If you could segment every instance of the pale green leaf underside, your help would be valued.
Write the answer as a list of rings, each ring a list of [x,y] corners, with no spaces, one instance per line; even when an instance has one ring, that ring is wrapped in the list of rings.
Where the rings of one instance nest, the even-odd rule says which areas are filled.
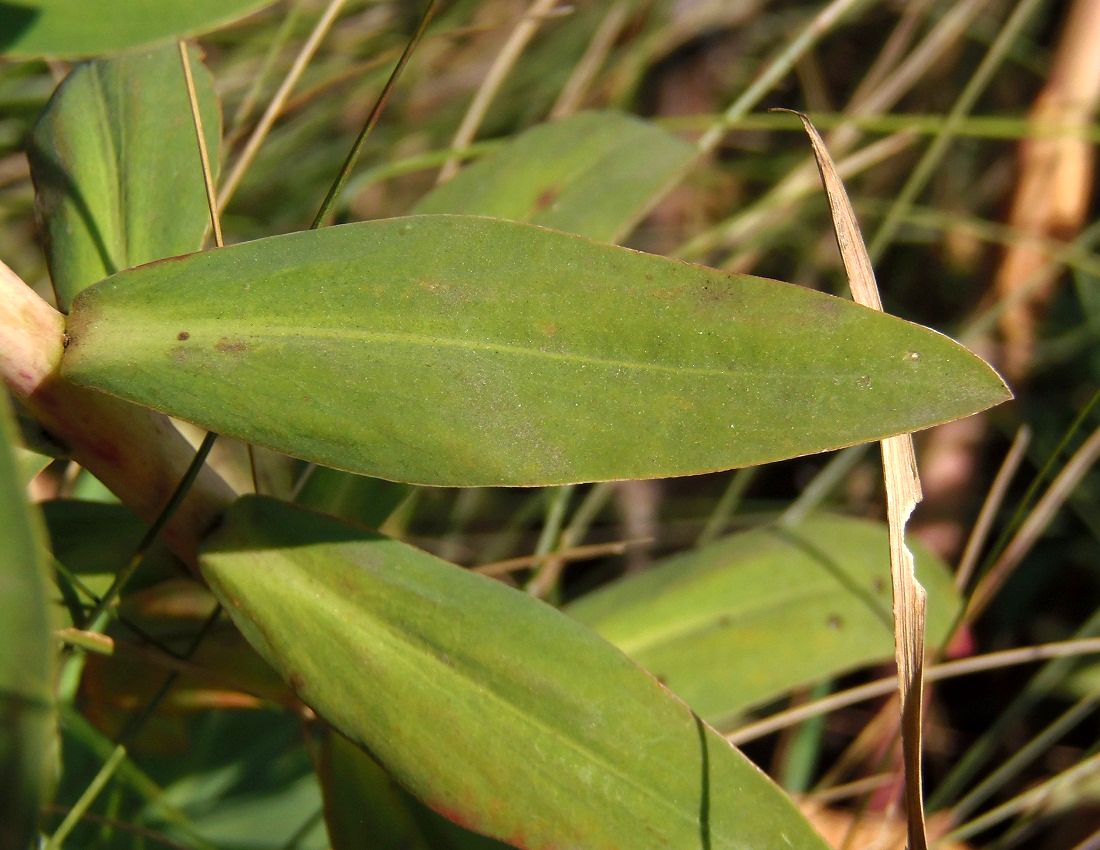
[[[51,276],[61,309],[66,310],[79,290],[120,270],[163,258],[199,250],[210,217],[179,51],[172,45],[161,49],[83,64],[74,69],[54,94],[34,128],[28,149],[36,191],[36,204],[45,227]],[[211,76],[192,47],[191,63],[215,177],[218,169],[220,114]]]
[[[88,56],[136,47],[173,38],[188,36],[215,29],[269,4],[274,0],[11,0],[0,5],[0,54],[15,58]]]
[[[734,535],[700,550],[679,555],[639,575],[628,577],[578,600],[566,609],[663,681],[708,721],[724,727],[747,709],[799,687],[848,672],[861,665],[888,661],[894,656],[887,528],[879,523],[821,515],[792,528],[769,527]],[[961,603],[947,567],[934,555],[914,544],[919,576],[928,593],[928,643],[934,646],[945,640]]]
[[[616,241],[624,236],[668,186],[698,154],[693,146],[662,129],[630,116],[609,112],[588,112],[534,127],[510,140],[502,150],[465,168],[452,180],[434,189],[415,206],[415,214],[474,214],[527,222],[607,241]]]
[[[201,558],[204,576],[250,642],[327,721],[370,750],[395,777],[436,810],[466,826],[524,848],[581,847],[591,850],[824,848],[784,794],[648,675],[585,627],[523,593],[449,565],[410,547],[271,500],[247,498],[234,507]]]
[[[389,479],[437,485],[530,485],[690,474],[755,464],[872,440],[971,414],[1008,397],[1002,381],[981,359],[937,333],[814,291],[762,279],[723,273],[523,224],[460,216],[426,216],[350,225],[276,237],[126,271],[85,291],[73,306],[62,370],[66,378],[252,442],[327,465]]]

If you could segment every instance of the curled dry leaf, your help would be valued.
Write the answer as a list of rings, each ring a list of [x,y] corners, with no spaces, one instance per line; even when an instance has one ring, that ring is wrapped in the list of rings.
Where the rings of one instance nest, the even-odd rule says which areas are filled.
[[[887,495],[898,689],[901,706],[902,737],[906,786],[906,808],[908,824],[908,847],[912,850],[925,850],[927,842],[921,785],[921,709],[926,608],[926,593],[916,578],[913,555],[905,545],[905,525],[922,496],[911,435],[905,434],[881,440],[884,475]],[[829,201],[836,236],[853,295],[857,302],[881,311],[882,305],[869,256],[847,194],[821,138],[807,118],[800,115],[814,150]]]

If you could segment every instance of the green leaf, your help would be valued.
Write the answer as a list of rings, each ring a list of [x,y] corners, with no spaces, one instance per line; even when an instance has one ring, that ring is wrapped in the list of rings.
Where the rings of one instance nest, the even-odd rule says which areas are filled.
[[[693,146],[659,127],[620,113],[592,112],[537,126],[513,138],[501,151],[464,169],[455,178],[432,191],[415,206],[416,213],[467,213],[527,222],[612,242],[624,237],[698,153]]]
[[[28,505],[23,490],[20,471],[14,452],[16,432],[7,396],[0,393],[0,542],[0,674],[0,789],[0,850],[22,850],[34,844],[39,809],[44,801],[53,773],[53,759],[56,755],[56,730],[53,703],[54,652],[49,611],[50,586],[41,520]]]
[[[817,516],[793,528],[769,527],[734,535],[702,549],[674,557],[644,573],[622,579],[573,603],[565,611],[589,626],[663,681],[708,721],[725,727],[745,710],[801,686],[893,658],[888,535],[883,524],[833,516]],[[930,552],[913,543],[920,580],[928,592],[928,644],[934,646],[944,641],[961,604],[948,568]]]
[[[434,850],[418,828],[408,803],[409,797],[373,759],[336,731],[326,728],[322,732],[318,773],[321,783],[327,831],[333,850],[357,850],[368,847],[384,850]]]
[[[56,498],[41,505],[51,553],[61,566],[62,582],[71,574],[89,591],[97,595],[104,593],[113,581],[116,574],[132,557],[148,527],[122,504]],[[179,576],[183,568],[162,541],[156,541],[144,556],[141,568],[127,585],[127,592],[132,593],[168,578]],[[81,618],[64,624],[83,628],[86,624]]]
[[[65,311],[81,289],[122,269],[199,249],[210,218],[187,92],[178,50],[170,46],[154,51],[79,65],[55,92],[33,130],[28,149],[39,212],[46,229],[51,276],[61,309]],[[219,106],[210,75],[192,48],[191,59],[207,143],[216,177],[220,126]]]
[[[70,379],[242,439],[327,465],[393,480],[440,485],[532,485],[692,474],[770,461],[871,440],[965,416],[1008,398],[1003,382],[981,359],[937,333],[821,293],[758,278],[731,275],[523,224],[456,216],[429,216],[356,224],[270,238],[121,273],[81,294],[70,317],[62,373]]]
[[[13,445],[13,449],[19,474],[19,479],[24,485],[28,484],[42,472],[54,459],[48,455],[39,453],[31,449],[18,445]]]
[[[244,498],[236,504],[200,559],[205,578],[250,642],[323,718],[374,754],[393,776],[431,807],[466,827],[524,848],[583,847],[587,850],[679,848],[825,848],[787,798],[752,765],[653,679],[584,626],[519,591],[450,565],[404,544],[268,499]]]
[[[454,179],[430,192],[416,207],[414,212],[483,215],[533,223],[612,242],[626,234],[696,153],[693,147],[656,126],[618,112],[592,113],[575,115],[553,123],[539,125],[509,140],[501,152],[464,169]],[[379,481],[326,468],[317,468],[297,502],[377,529],[408,490]]]
[[[329,846],[318,814],[321,802],[317,779],[303,741],[301,718],[290,712],[266,710],[238,711],[204,711],[186,719],[160,709],[148,722],[109,784],[90,806],[90,817],[77,826],[63,847],[102,850],[149,850],[153,848],[184,847],[194,850],[324,850]],[[112,736],[103,733],[103,717],[97,716],[94,726],[87,718],[98,706],[82,705],[83,713],[70,706],[62,708],[65,772],[57,797],[59,806],[69,807],[79,799],[116,745]],[[153,688],[164,683],[164,671],[139,662],[129,665],[144,673]],[[124,826],[139,825],[153,840],[136,836]],[[128,718],[132,716],[134,703],[129,703]]]
[[[463,829],[427,808],[404,790],[364,751],[335,730],[326,727],[322,732],[318,773],[321,781],[328,835],[333,850],[360,850],[368,847],[372,850],[501,850],[509,846]]]
[[[372,528],[379,528],[411,491],[409,487],[380,479],[350,474],[325,467],[317,467],[310,475],[299,495],[294,500],[300,505]]]
[[[12,0],[0,4],[0,55],[15,58],[31,58],[44,56],[72,58],[110,52],[198,34],[223,26],[273,2],[273,0],[105,0],[90,5],[88,0]]]

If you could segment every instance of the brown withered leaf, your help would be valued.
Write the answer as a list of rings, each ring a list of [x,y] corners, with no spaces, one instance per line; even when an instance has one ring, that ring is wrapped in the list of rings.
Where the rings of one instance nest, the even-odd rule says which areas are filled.
[[[921,787],[921,718],[926,600],[925,591],[916,579],[913,556],[905,544],[905,526],[913,510],[922,497],[911,434],[903,434],[881,440],[883,468],[887,495],[896,656],[906,787],[906,805],[908,825],[908,847],[912,850],[927,850],[927,841]],[[882,305],[870,260],[854,211],[822,139],[806,116],[798,113],[812,144],[829,202],[835,233],[854,299],[860,304],[881,311]]]

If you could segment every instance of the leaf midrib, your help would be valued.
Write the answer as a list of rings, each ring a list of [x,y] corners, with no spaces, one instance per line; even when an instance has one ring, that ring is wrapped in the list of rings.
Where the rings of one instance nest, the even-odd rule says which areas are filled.
[[[172,325],[161,325],[168,334],[175,335],[177,327],[187,326],[192,339],[183,345],[196,345],[200,336],[226,338],[243,341],[296,338],[352,342],[368,345],[402,344],[433,349],[449,349],[535,358],[612,369],[628,369],[647,372],[705,377],[732,378],[748,374],[799,378],[812,373],[802,364],[801,368],[787,370],[775,368],[773,360],[765,369],[750,363],[731,369],[657,363],[643,360],[625,360],[573,352],[554,351],[500,342],[494,342],[411,333],[360,329],[281,327],[277,325],[264,325],[262,332],[227,333],[228,324],[219,320],[204,322],[182,318]],[[867,370],[841,373],[832,367],[827,373],[832,377],[864,374]],[[154,340],[151,347],[161,352],[164,343]],[[193,329],[213,328],[214,332],[204,333]],[[247,356],[247,352],[235,352],[233,356]],[[139,338],[134,347],[142,347]]]

